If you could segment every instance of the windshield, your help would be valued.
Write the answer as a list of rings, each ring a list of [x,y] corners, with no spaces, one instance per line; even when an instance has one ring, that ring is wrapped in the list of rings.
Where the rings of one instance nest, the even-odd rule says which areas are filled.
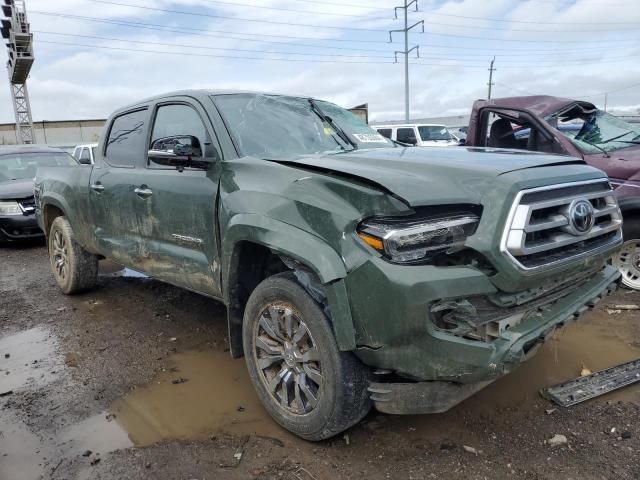
[[[64,166],[78,165],[72,156],[63,152],[38,152],[36,153],[15,153],[4,155],[0,155],[0,182],[7,181],[25,179],[33,179],[36,174],[37,167]]]
[[[324,153],[338,153],[360,148],[394,147],[393,143],[375,131],[350,112],[331,103],[318,100],[311,102],[306,98],[258,94],[230,94],[214,96],[214,100],[244,156],[253,156],[261,158],[277,158]],[[337,130],[342,130],[347,138]]]
[[[575,144],[582,151],[586,154],[608,152],[629,147],[635,144],[640,144],[640,125],[631,124],[602,110],[596,110],[562,117],[558,123],[558,129]],[[554,117],[549,120],[553,121]]]
[[[445,126],[418,126],[418,128],[422,141],[434,141],[443,140],[448,141],[452,140],[452,136],[448,130]]]

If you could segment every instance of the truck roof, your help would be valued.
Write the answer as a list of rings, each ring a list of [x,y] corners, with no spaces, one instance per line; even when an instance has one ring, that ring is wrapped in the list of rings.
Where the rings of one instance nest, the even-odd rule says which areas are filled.
[[[475,103],[484,106],[493,106],[507,108],[519,108],[526,109],[542,117],[549,115],[576,103],[587,106],[590,110],[597,108],[591,103],[579,100],[566,98],[543,95],[537,95],[535,96],[524,96],[499,98],[488,100],[480,100]]]
[[[197,98],[207,97],[213,95],[236,94],[249,94],[264,95],[285,96],[305,98],[314,98],[309,96],[301,95],[281,94],[283,93],[260,91],[224,89],[190,89],[188,90],[180,90],[168,92],[145,98],[136,102],[117,109],[114,113],[118,113],[133,108],[141,106],[154,101],[169,97],[187,96]]]

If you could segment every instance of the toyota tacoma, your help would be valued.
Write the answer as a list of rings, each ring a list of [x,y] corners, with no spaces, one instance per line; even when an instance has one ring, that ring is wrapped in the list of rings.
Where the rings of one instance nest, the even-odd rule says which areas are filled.
[[[379,411],[396,414],[444,412],[496,379],[518,368],[555,329],[574,319],[616,288],[620,274],[606,261],[622,243],[620,210],[606,175],[578,159],[555,155],[474,148],[411,149],[388,140],[339,106],[312,98],[241,92],[183,91],[144,100],[114,112],[105,126],[94,166],[38,169],[35,186],[37,218],[48,239],[48,249],[54,277],[64,293],[73,294],[95,286],[99,259],[107,258],[159,280],[217,299],[227,305],[229,346],[233,356],[245,358],[251,380],[265,408],[280,425],[307,440],[326,439],[357,423],[374,405]]]

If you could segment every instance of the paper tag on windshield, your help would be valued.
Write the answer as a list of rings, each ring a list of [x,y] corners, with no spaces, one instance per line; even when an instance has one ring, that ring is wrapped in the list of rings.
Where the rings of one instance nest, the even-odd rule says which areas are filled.
[[[386,143],[387,141],[385,137],[381,135],[376,133],[376,134],[371,133],[369,134],[353,134],[353,136],[359,141],[363,143]]]

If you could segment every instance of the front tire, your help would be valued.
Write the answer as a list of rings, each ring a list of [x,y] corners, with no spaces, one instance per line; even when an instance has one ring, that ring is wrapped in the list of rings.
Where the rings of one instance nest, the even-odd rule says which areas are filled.
[[[339,351],[329,322],[322,309],[297,281],[292,273],[288,272],[267,278],[252,293],[246,306],[243,323],[243,345],[249,374],[261,402],[277,423],[293,433],[307,440],[317,441],[332,437],[360,421],[370,409],[370,401],[367,394],[368,370],[352,353]]]
[[[92,289],[96,285],[98,270],[98,257],[84,250],[76,240],[74,233],[66,217],[59,216],[53,220],[48,237],[48,245],[50,262],[54,278],[63,292],[69,295]]]

